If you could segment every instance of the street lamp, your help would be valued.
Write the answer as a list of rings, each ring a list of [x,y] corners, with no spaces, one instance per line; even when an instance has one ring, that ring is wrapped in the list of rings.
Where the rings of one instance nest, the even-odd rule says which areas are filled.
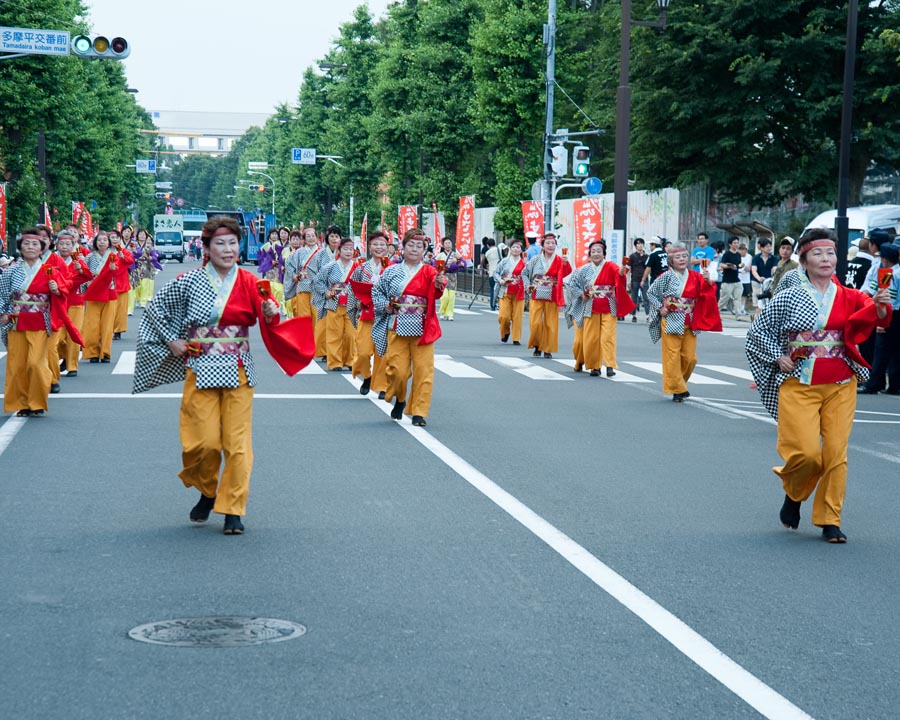
[[[273,217],[275,214],[275,180],[269,175],[265,173],[259,171],[253,170],[247,170],[248,174],[253,175],[260,175],[270,180],[272,184],[272,211]]]
[[[622,20],[620,54],[620,77],[616,100],[616,126],[614,182],[614,213],[613,224],[614,232],[621,232],[620,241],[624,252],[627,232],[629,156],[631,101],[631,89],[629,83],[630,45],[630,34],[632,25],[656,28],[661,31],[665,29],[670,0],[657,0],[659,13],[657,22],[636,21],[631,18],[632,0],[622,0]]]

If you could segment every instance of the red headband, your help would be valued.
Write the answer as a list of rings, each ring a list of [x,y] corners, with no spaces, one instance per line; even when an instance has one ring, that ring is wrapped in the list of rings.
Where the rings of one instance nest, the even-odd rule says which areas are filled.
[[[817,247],[827,247],[836,248],[836,244],[833,240],[825,238],[817,239],[804,244],[799,251],[799,256],[801,257],[810,250]]]
[[[680,253],[686,253],[688,252],[686,247],[682,247],[668,248],[667,246],[666,250],[667,254],[672,255]]]

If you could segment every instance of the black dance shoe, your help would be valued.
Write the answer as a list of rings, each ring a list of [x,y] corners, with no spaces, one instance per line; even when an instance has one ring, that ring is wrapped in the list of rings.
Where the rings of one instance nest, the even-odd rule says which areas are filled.
[[[31,417],[32,415],[32,411],[27,409],[21,409],[23,410],[19,410],[16,414],[16,417]]]
[[[617,374],[613,368],[607,367],[606,372],[606,376],[609,378],[613,377]]]
[[[535,348],[533,355],[535,357],[540,357],[541,353],[542,352],[538,349],[540,348]]]
[[[673,402],[679,403],[683,403],[686,398],[690,397],[690,392],[684,392],[682,393],[677,393],[673,395]]]
[[[512,345],[513,344],[515,346],[519,346],[522,344],[518,341],[513,341]]]
[[[95,357],[89,359],[89,363],[94,364],[99,363],[100,361],[100,359]]]
[[[201,498],[191,510],[190,513],[190,520],[193,522],[203,522],[207,521],[215,503],[215,497],[209,498],[201,494]]]
[[[501,342],[506,343],[508,342],[509,337],[509,333],[506,334],[501,337]]]
[[[424,417],[420,416],[413,416],[411,421],[413,426],[424,427],[426,426],[426,421]]]
[[[362,383],[359,390],[360,394],[364,396],[368,394],[370,390],[371,384],[371,378],[365,378]]]
[[[392,410],[390,414],[392,419],[397,420],[401,420],[406,403],[397,399]]]
[[[780,520],[784,527],[790,529],[796,529],[799,527],[801,502],[792,500],[788,495],[785,495],[784,502],[780,512]]]
[[[225,535],[242,535],[244,531],[244,527],[239,516],[235,515],[225,515],[224,526],[223,531]]]
[[[834,544],[842,544],[847,542],[847,536],[841,531],[840,527],[833,525],[824,525],[822,528],[822,537],[828,542]]]
[[[49,393],[52,394],[57,394],[61,392],[60,385],[57,383],[51,383]]]
[[[384,391],[380,391],[378,394],[378,399],[381,400],[385,400],[386,396],[386,392]]]
[[[544,352],[542,356],[546,359],[552,359],[552,354],[549,352]]]
[[[78,373],[79,372],[75,370],[71,370],[67,372],[65,376],[68,377],[77,377]]]
[[[111,360],[109,357],[105,357],[100,360],[101,363],[105,363],[107,364],[111,362]]]
[[[594,369],[590,370],[590,376],[592,377],[596,377],[600,375],[600,373],[598,369]]]

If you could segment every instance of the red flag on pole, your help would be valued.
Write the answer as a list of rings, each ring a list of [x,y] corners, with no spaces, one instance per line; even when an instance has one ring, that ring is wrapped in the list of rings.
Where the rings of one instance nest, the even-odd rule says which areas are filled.
[[[43,224],[52,230],[52,220],[48,204],[47,202],[43,202]]]
[[[5,253],[7,249],[7,206],[6,183],[0,183],[0,246]]]
[[[433,237],[435,253],[437,252],[441,242],[441,236],[440,231],[438,210],[436,204],[437,203],[432,203],[432,207],[434,222],[434,239]]]
[[[401,241],[407,230],[411,229],[416,227],[417,217],[417,206],[413,205],[399,206],[398,219],[398,233]]]
[[[524,233],[535,232],[539,237],[543,235],[544,227],[544,214],[542,204],[537,202],[529,201],[521,201]]]
[[[362,222],[361,229],[361,246],[360,251],[363,258],[367,258],[367,242],[368,228],[367,213],[366,213]]]
[[[581,198],[574,201],[575,231],[574,265],[578,267],[585,264],[590,260],[588,250],[590,243],[600,240],[602,235],[601,204],[598,198]]]
[[[457,219],[456,236],[456,249],[463,259],[471,262],[474,258],[475,232],[474,211],[475,213],[475,196],[464,196],[459,198],[459,211]]]

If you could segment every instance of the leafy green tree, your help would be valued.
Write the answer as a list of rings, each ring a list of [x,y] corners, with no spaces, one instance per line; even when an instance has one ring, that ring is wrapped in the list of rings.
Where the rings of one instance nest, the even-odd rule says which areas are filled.
[[[752,2],[706,1],[671,4],[668,27],[662,35],[635,31],[632,75],[635,91],[632,165],[641,185],[654,187],[709,182],[724,198],[768,206],[799,192],[810,198],[833,199],[836,194],[842,82],[847,11],[844,3],[823,3],[810,0],[756,0]],[[851,199],[858,203],[866,171],[873,161],[892,160],[900,146],[900,121],[895,110],[900,84],[894,53],[881,31],[900,27],[897,1],[861,4],[859,16],[859,49],[854,100],[854,128],[857,138],[851,158]]]

